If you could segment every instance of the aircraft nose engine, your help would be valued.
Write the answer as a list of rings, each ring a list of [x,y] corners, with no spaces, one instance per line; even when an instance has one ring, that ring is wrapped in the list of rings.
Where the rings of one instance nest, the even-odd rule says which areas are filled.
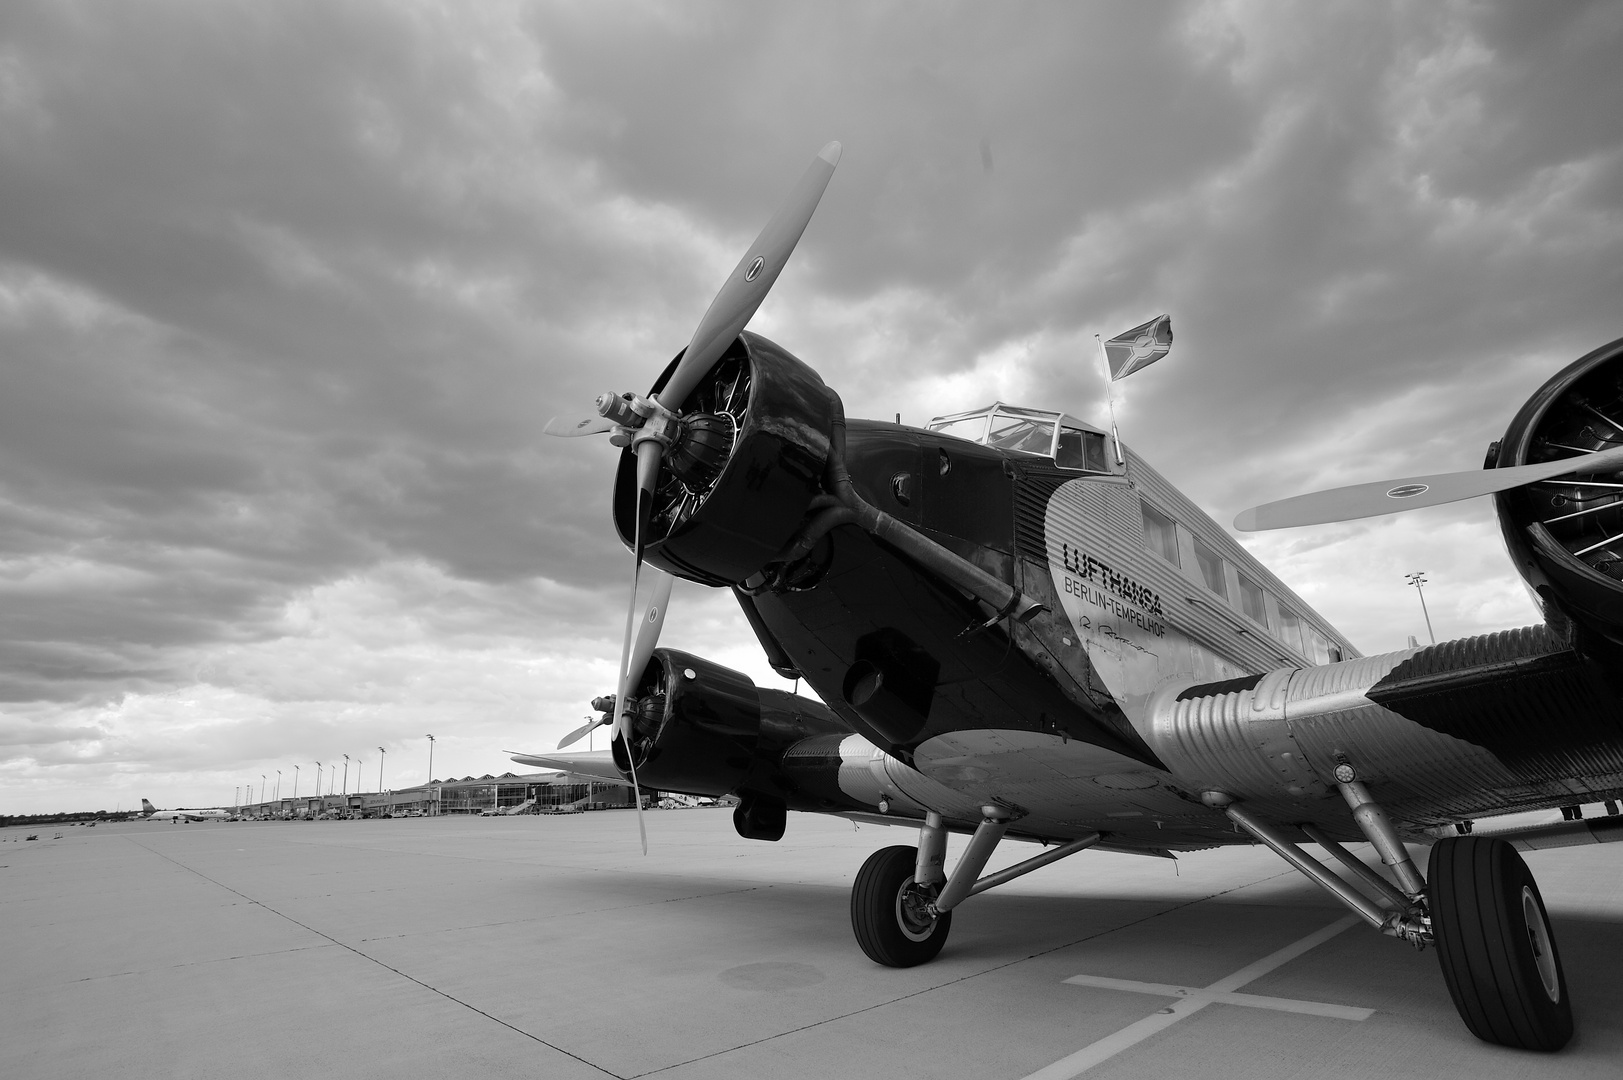
[[[1623,475],[1614,467],[1596,472],[1582,472],[1499,493],[1495,496],[1501,527],[1517,567],[1554,625],[1571,619],[1613,643],[1623,644]],[[1623,447],[1623,338],[1579,358],[1540,387],[1515,415],[1503,439],[1490,449],[1487,467],[1504,468],[1568,458],[1576,451],[1593,452]]]
[[[646,560],[673,574],[710,585],[736,585],[757,572],[781,552],[822,490],[833,420],[832,397],[815,371],[769,340],[744,331],[701,380],[688,399],[690,409],[659,469],[644,546]],[[613,505],[616,528],[628,546],[634,543],[639,485],[636,454],[628,447],[619,460]],[[656,396],[681,363],[678,355],[655,384],[650,396]]]

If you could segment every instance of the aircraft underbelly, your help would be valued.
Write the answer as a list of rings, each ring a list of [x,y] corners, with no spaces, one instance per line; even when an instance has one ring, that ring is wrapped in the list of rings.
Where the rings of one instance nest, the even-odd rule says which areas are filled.
[[[1132,758],[1101,748],[1042,733],[993,729],[959,731],[929,739],[916,750],[914,759],[918,772],[979,804],[1000,804],[1026,814],[1021,827],[1035,830],[1040,827],[1059,835],[1089,831],[1163,832],[1169,824],[1176,830],[1189,827],[1225,829],[1221,821],[1168,786],[1171,777]]]
[[[1060,840],[1096,832],[1107,834],[1107,841],[1140,849],[1204,847],[1239,840],[1220,817],[1167,786],[1167,775],[1126,756],[1040,733],[988,729],[958,732],[928,740],[918,749],[916,770],[856,734],[839,741],[838,787],[847,800],[900,819],[918,819],[931,810],[962,831],[979,822],[983,805],[999,805],[1017,814],[1016,835]]]

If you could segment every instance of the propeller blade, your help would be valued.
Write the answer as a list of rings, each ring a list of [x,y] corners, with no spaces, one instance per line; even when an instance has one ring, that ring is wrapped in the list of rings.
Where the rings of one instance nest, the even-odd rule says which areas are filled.
[[[615,738],[631,738],[630,712],[633,705],[631,690],[636,680],[640,678],[650,659],[661,633],[675,577],[655,567],[650,567],[649,572],[653,583],[639,617],[637,613],[638,585],[634,583],[632,609],[628,614],[627,634],[623,649],[623,666],[619,690],[614,708]]]
[[[1614,471],[1623,467],[1623,447],[1547,462],[1506,468],[1475,470],[1378,481],[1305,494],[1243,510],[1233,522],[1236,530],[1251,532],[1357,519],[1442,504],[1510,489],[1572,473]]]
[[[634,569],[623,644],[615,723],[613,737],[626,739],[629,746],[629,692],[633,674],[630,663],[637,621],[637,597],[645,543],[652,506],[653,488],[657,478],[662,451],[658,442],[646,441],[636,445],[638,490],[638,503],[634,532]]]
[[[657,567],[650,567],[649,571],[653,576],[653,586],[639,623],[630,656],[629,668],[634,678],[639,677],[649,661],[660,636],[675,578]]]
[[[634,571],[630,603],[628,608],[625,634],[623,640],[621,665],[614,716],[612,738],[625,739],[628,747],[630,730],[629,712],[630,702],[629,692],[632,680],[630,658],[636,629],[637,611],[636,601],[640,564]]]
[[[647,856],[648,844],[639,784],[636,774],[634,756],[631,752],[628,743],[626,756],[630,770],[637,816],[641,846],[643,855]]]
[[[647,836],[631,738],[633,731],[630,717],[631,701],[630,693],[634,680],[639,678],[649,662],[661,631],[675,577],[655,567],[651,567],[654,579],[649,598],[632,641],[633,628],[628,621],[626,645],[627,664],[621,682],[621,689],[616,704],[615,729],[614,739],[622,739],[636,802],[640,838],[643,854],[647,855]],[[633,604],[635,609],[636,587],[634,583]]]
[[[577,416],[559,416],[551,418],[543,430],[545,434],[556,437],[578,437],[604,433],[614,429],[614,423],[601,416],[593,414]]]
[[[817,206],[841,155],[841,145],[833,140],[821,149],[783,204],[743,256],[701,320],[682,359],[658,397],[661,404],[675,412],[707,371],[754,315],[789,258]]]
[[[601,717],[591,719],[585,724],[566,735],[557,745],[557,749],[561,750],[578,741],[595,728],[612,722],[612,717]]]

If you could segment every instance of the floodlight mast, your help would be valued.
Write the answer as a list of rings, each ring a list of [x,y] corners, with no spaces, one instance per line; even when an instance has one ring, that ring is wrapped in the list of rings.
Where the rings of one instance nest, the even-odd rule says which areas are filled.
[[[425,736],[429,742],[429,766],[428,770],[429,776],[427,789],[428,799],[428,816],[433,816],[435,808],[433,772],[432,764],[435,738],[431,733]]]
[[[1436,645],[1435,638],[1424,598],[1423,585],[1427,582],[1423,572],[1415,572],[1405,575],[1409,583],[1417,589],[1426,623],[1431,644]]]

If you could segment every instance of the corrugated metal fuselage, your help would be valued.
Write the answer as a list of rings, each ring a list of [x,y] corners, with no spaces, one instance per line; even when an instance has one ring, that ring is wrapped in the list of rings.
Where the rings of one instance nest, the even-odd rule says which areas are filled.
[[[1200,803],[1201,790],[1224,789],[1274,820],[1315,822],[1337,837],[1358,837],[1329,775],[1338,758],[1349,758],[1408,830],[1510,809],[1572,801],[1573,783],[1551,776],[1537,784],[1478,742],[1410,719],[1368,695],[1415,651],[1365,659],[1209,518],[1131,452],[1118,476],[1061,471],[1049,460],[890,424],[851,422],[846,459],[861,497],[1021,589],[1047,608],[1029,623],[984,625],[989,613],[854,526],[837,527],[811,552],[788,588],[748,600],[784,656],[860,736],[827,744],[798,764],[805,771],[818,759],[847,801],[912,816],[926,806],[968,825],[985,802],[1003,803],[1023,813],[1016,832],[1051,839],[1100,831],[1127,845],[1175,849],[1243,841],[1225,817]],[[1351,659],[1321,665],[1277,631],[1287,610],[1308,636]],[[1145,545],[1145,504],[1177,525],[1178,549],[1159,554]],[[1203,576],[1199,558],[1221,565],[1222,582]],[[1583,781],[1597,793],[1619,785],[1620,777]],[[1238,592],[1261,596],[1247,612]]]

